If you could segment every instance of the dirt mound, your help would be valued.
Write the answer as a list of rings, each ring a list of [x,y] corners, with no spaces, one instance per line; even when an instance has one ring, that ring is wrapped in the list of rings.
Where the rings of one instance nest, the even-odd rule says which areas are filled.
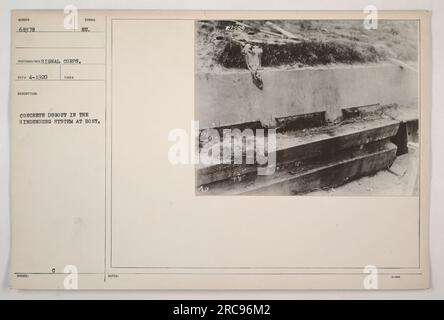
[[[197,21],[196,26],[196,58],[197,72],[214,72],[232,69],[245,69],[246,65],[241,52],[241,44],[236,40],[240,38],[257,45],[263,50],[262,57],[262,67],[278,67],[282,66],[297,67],[343,63],[348,64],[377,62],[392,58],[409,63],[417,61],[418,55],[417,51],[418,29],[417,21],[379,20],[377,30],[366,30],[361,20],[286,20],[284,21],[232,21]],[[276,30],[276,26],[294,35],[296,39],[289,39]]]
[[[320,65],[335,63],[347,63],[345,64],[359,63],[376,62],[384,58],[376,50],[374,46],[369,45],[358,47],[354,42],[338,41],[330,41],[326,42],[314,41],[304,41],[299,43],[277,44],[272,44],[264,43],[260,45],[263,51],[261,61],[263,67],[268,67],[288,65],[306,65],[310,66],[322,64]],[[217,62],[226,68],[246,68],[245,60],[241,52],[242,47],[239,43],[231,41],[226,43],[222,51],[215,57]]]

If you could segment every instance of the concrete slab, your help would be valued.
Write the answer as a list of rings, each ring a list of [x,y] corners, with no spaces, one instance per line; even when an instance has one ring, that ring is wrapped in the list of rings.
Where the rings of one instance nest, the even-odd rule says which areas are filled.
[[[269,68],[260,72],[263,79],[264,87],[261,91],[251,82],[251,74],[247,71],[239,70],[227,72],[206,74],[196,74],[196,120],[199,120],[201,128],[210,128],[238,124],[246,122],[259,121],[266,126],[272,126],[276,124],[275,118],[287,117],[301,114],[325,111],[327,120],[335,120],[342,115],[341,108],[345,106],[356,106],[376,104],[386,105],[395,103],[408,105],[417,102],[418,83],[416,72],[393,64],[368,64],[364,65],[337,65],[312,68],[286,69]]]
[[[300,131],[277,135],[277,139],[276,162],[279,167],[286,163],[292,163],[321,156],[327,157],[341,150],[366,144],[375,141],[386,139],[392,137],[398,132],[399,122],[394,120],[381,118],[379,119],[365,120],[337,125],[332,125],[305,131]],[[255,175],[257,171],[256,165],[238,164],[219,164],[215,165],[200,165],[196,167],[196,185],[198,186],[236,177],[240,178],[245,175]]]
[[[341,152],[328,159],[319,159],[306,166],[285,169],[274,175],[270,176],[257,176],[253,179],[248,179],[235,183],[228,181],[208,186],[202,194],[207,195],[223,194],[228,195],[293,195],[306,193],[314,190],[338,186],[363,176],[372,174],[391,165],[396,157],[396,146],[386,140],[368,144],[365,148],[361,149],[357,148],[348,152]]]

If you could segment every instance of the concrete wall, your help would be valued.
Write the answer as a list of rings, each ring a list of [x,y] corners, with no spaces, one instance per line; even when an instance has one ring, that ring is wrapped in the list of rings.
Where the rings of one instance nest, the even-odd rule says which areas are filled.
[[[273,125],[275,117],[282,117],[320,111],[325,111],[328,119],[333,120],[342,114],[339,108],[358,106],[377,103],[386,104],[392,103],[405,104],[417,103],[418,83],[417,72],[392,64],[374,64],[366,65],[324,67],[285,70],[268,69],[260,72],[264,83],[263,90],[258,89],[253,83],[249,71],[238,71],[215,74],[196,74],[196,119],[200,121],[200,128],[216,127],[260,120],[265,125]]]

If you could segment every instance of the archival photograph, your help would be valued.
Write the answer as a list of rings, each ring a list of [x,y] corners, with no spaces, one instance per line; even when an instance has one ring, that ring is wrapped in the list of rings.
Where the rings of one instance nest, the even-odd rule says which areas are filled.
[[[196,195],[257,195],[364,196],[417,196],[419,192],[419,77],[419,26],[416,20],[219,20],[201,21],[195,24],[195,114],[196,150],[195,181]]]

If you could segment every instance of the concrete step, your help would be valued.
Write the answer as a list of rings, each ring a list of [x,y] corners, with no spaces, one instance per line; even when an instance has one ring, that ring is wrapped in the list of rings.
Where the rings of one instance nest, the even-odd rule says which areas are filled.
[[[397,134],[390,140],[397,145],[398,149],[397,154],[398,156],[404,154],[408,153],[408,143],[411,142],[418,143],[419,139],[419,132],[418,134],[419,127],[419,123],[418,119],[408,119],[410,120],[401,121]]]
[[[378,103],[374,104],[372,104],[359,106],[351,107],[346,107],[341,109],[342,114],[344,119],[348,119],[360,117],[370,115],[370,114],[381,113],[383,112],[385,108],[390,107],[388,106],[382,106]]]
[[[378,104],[374,104],[354,107],[342,108],[343,119],[356,119],[362,117],[366,117],[378,115],[383,115],[400,122],[397,133],[391,140],[398,147],[397,154],[398,156],[408,152],[408,142],[418,142],[419,138],[418,133],[419,125],[417,108],[410,106],[399,106],[395,104],[386,105],[382,105]]]
[[[362,119],[358,121],[346,121],[339,124],[297,131],[281,134],[277,134],[276,161],[278,167],[282,167],[286,165],[318,157],[327,157],[340,151],[343,150],[367,144],[374,141],[380,141],[395,136],[398,130],[399,122],[394,120],[382,118],[376,119]],[[257,171],[257,164],[217,164],[215,165],[198,165],[196,169],[196,185],[199,186],[205,185],[228,179],[238,180],[247,175],[256,175]]]
[[[380,140],[368,143],[362,146],[357,146],[342,150],[328,156],[319,156],[309,160],[282,166],[275,174],[268,176],[246,175],[240,180],[228,179],[207,185],[203,188],[198,189],[198,194],[209,195],[292,195],[305,193],[319,189],[335,187],[343,184],[357,178],[375,173],[380,170],[390,167],[396,157],[397,147],[387,139]]]
[[[293,131],[306,129],[323,126],[327,125],[326,116],[326,111],[319,112],[309,113],[298,115],[283,117],[276,117],[276,128],[277,132],[282,133]]]

